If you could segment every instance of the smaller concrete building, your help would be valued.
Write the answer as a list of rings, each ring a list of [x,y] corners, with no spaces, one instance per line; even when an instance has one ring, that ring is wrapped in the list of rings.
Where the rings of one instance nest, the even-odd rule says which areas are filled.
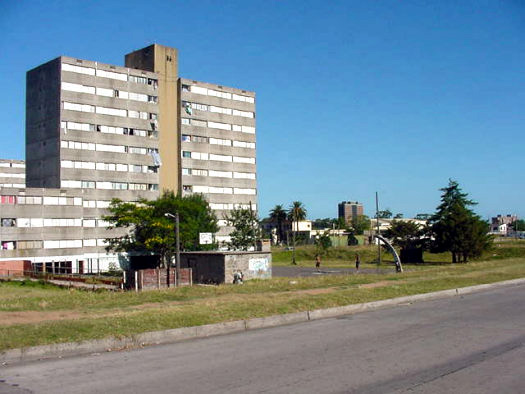
[[[272,256],[270,252],[259,252],[211,251],[205,252],[187,252],[181,253],[181,268],[190,268],[192,271],[192,279],[193,283],[233,283],[234,274],[238,272],[244,274],[244,280],[255,279],[268,279],[272,277]]]

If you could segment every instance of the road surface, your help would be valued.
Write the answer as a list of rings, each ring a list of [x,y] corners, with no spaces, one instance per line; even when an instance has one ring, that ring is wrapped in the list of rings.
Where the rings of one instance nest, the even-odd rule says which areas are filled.
[[[446,299],[423,302],[341,317],[146,348],[138,350],[98,354],[0,367],[0,393],[7,393],[310,393],[525,393],[525,286],[521,285]]]

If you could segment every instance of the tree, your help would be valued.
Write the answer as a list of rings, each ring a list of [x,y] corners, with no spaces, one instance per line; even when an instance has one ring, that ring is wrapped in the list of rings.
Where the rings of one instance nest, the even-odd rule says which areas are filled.
[[[428,220],[430,219],[432,215],[430,214],[422,213],[418,213],[414,218],[418,220]]]
[[[363,231],[369,230],[371,225],[369,216],[363,215],[358,215],[352,217],[350,230],[356,235],[361,235],[365,232]]]
[[[166,213],[179,213],[180,221],[180,242],[182,250],[198,250],[210,248],[199,245],[199,232],[218,232],[217,219],[201,195],[177,196],[172,192],[165,192],[156,200],[149,200],[141,199],[138,203],[124,202],[118,199],[112,200],[109,209],[110,214],[103,217],[109,224],[108,229],[124,228],[128,230],[124,235],[106,239],[107,244],[106,251],[160,255],[161,265],[169,266],[170,257],[175,253],[175,238],[173,221],[165,216]]]
[[[516,219],[511,225],[514,231],[525,231],[525,220],[521,219]]]
[[[394,215],[394,219],[402,219],[404,215],[403,213],[398,213]]]
[[[437,252],[450,251],[452,254],[452,262],[455,263],[461,261],[465,262],[472,257],[478,257],[482,252],[490,247],[492,238],[487,233],[487,224],[468,207],[478,204],[467,198],[468,194],[463,192],[456,181],[450,180],[448,186],[442,189],[441,204],[437,207],[437,211],[430,219],[430,226],[432,238],[432,249]]]
[[[325,218],[323,219],[316,219],[312,221],[312,229],[320,230],[328,228],[333,228],[333,226],[338,224],[338,219],[332,218]]]
[[[423,263],[423,248],[425,244],[426,238],[425,239],[426,232],[425,228],[414,222],[410,221],[400,221],[394,219],[391,223],[389,228],[384,232],[384,236],[389,239],[393,245],[400,248],[401,261],[406,262]]]
[[[298,229],[298,222],[301,220],[305,220],[307,212],[302,202],[298,201],[294,201],[290,207],[288,213],[288,217],[292,223],[292,240],[293,244],[292,257],[292,264],[296,264],[295,254],[295,250],[296,232]]]
[[[283,229],[283,223],[286,219],[287,217],[287,213],[284,209],[282,205],[277,205],[270,211],[270,215],[269,217],[270,219],[277,227],[278,242],[282,242],[284,238]]]
[[[320,234],[315,238],[316,252],[319,256],[323,254],[332,246],[332,242],[330,238],[330,230],[327,230]]]
[[[421,237],[424,235],[423,230],[420,225],[414,222],[408,221],[403,221],[393,220],[391,223],[390,228],[384,232],[384,236],[392,241],[392,244],[401,248],[402,249],[406,249],[413,248],[421,244]]]
[[[377,212],[376,218],[384,219],[388,219],[392,217],[392,212],[388,209],[384,210],[382,210]]]
[[[225,219],[229,225],[234,227],[234,229],[230,234],[231,239],[228,245],[230,249],[247,251],[251,247],[255,247],[256,242],[260,237],[260,230],[258,224],[258,219],[255,211],[250,208],[239,208],[241,207],[232,209],[225,217]]]

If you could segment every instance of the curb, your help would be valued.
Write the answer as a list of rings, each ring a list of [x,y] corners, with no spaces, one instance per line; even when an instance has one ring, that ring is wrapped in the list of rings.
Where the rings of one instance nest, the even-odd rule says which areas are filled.
[[[36,360],[44,358],[59,358],[67,356],[81,355],[127,349],[138,348],[150,345],[166,344],[191,339],[214,336],[285,325],[340,316],[409,303],[445,298],[468,294],[485,290],[517,285],[525,284],[525,277],[506,281],[459,288],[382,300],[323,309],[235,321],[149,332],[138,334],[123,338],[109,338],[79,342],[62,343],[7,350],[0,353],[0,363],[4,365],[14,363]]]

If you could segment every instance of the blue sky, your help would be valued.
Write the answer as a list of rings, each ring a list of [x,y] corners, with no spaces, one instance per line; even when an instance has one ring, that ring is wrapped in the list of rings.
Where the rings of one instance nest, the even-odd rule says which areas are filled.
[[[391,1],[190,1],[26,1],[0,2],[0,71],[2,120],[0,158],[24,159],[25,71],[61,55],[122,65],[124,54],[156,42],[178,48],[180,76],[255,91],[257,95],[257,140],[259,205],[263,218],[275,204],[289,205],[294,199],[304,202],[310,218],[337,216],[337,203],[346,199],[364,202],[366,214],[373,214],[376,190],[380,198],[380,208],[410,216],[434,211],[439,202],[440,189],[451,179],[457,180],[470,197],[479,202],[476,211],[484,218],[498,214],[516,213],[525,217],[525,151],[525,3],[521,1]]]

